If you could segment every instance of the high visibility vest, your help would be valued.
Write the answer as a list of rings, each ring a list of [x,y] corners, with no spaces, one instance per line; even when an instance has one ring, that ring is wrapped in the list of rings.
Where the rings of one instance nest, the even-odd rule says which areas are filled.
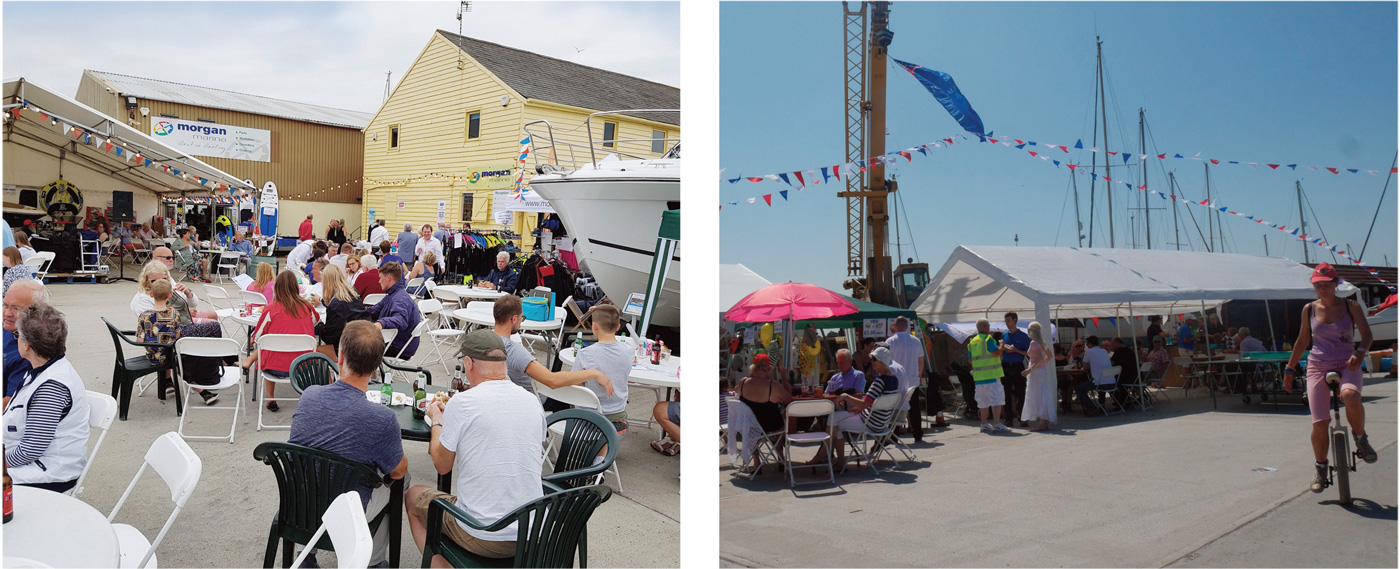
[[[987,349],[989,343],[995,342],[989,334],[979,334],[971,340],[969,347],[969,355],[975,384],[985,384],[993,382],[1004,376],[1000,357],[991,355],[991,351]]]

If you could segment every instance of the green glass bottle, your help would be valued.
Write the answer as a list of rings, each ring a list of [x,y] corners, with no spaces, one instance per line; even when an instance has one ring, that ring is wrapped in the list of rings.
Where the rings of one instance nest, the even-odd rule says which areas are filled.
[[[386,406],[392,406],[393,394],[393,389],[388,377],[385,377],[380,389],[381,397],[381,402]]]
[[[412,413],[414,418],[418,420],[423,420],[425,416],[426,405],[427,401],[425,388],[421,379],[416,379],[414,383],[414,396],[413,409]]]

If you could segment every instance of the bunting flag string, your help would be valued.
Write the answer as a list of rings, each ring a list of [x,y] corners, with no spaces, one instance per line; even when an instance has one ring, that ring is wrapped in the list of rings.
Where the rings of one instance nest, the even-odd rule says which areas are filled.
[[[522,189],[524,185],[525,162],[530,153],[530,147],[531,139],[528,134],[521,142],[521,147],[517,161],[517,169],[512,196],[518,201],[524,201]]]
[[[186,180],[190,179],[190,174],[142,156],[139,150],[123,146],[121,141],[100,136],[96,136],[82,125],[70,122],[33,104],[26,99],[7,109],[8,120],[16,121],[22,119],[22,111],[30,111],[38,116],[36,123],[45,126],[58,127],[61,122],[63,137],[71,136],[73,140],[100,151],[105,154],[112,154],[129,162],[135,161],[136,166],[144,168],[160,168],[162,172]],[[195,175],[194,179],[201,187],[208,187],[210,191],[228,192],[231,197],[236,190],[246,194],[252,190],[248,188],[238,188]]]
[[[805,190],[808,183],[815,185],[829,182],[830,173],[845,169],[848,173],[858,170],[865,173],[867,167],[880,163],[896,167],[900,156],[912,163],[914,152],[928,158],[930,148],[941,148],[954,145],[954,136],[926,144],[855,162],[820,168],[821,179],[816,175],[817,169],[759,176],[741,176],[725,180],[731,184],[744,180],[756,183],[772,180],[785,182],[799,191]],[[1289,230],[1287,226],[1270,222],[1259,216],[1247,215],[1216,201],[1204,200],[1198,202],[1122,180],[1115,181],[1110,176],[1087,172],[1095,181],[1102,178],[1105,182],[1154,195],[1162,199],[1214,210],[1266,226],[1333,253],[1366,270],[1394,292],[1397,286],[1384,280],[1377,271],[1363,264],[1337,245],[1330,245],[1320,237],[1310,237],[1296,228]],[[1085,174],[1081,164],[1050,158],[1057,149],[1062,154],[1069,154],[1069,146],[1005,137],[997,137],[988,133],[985,138],[987,143],[1022,149],[1031,146],[1042,150],[1026,150],[1028,157],[1039,159],[1058,168],[1064,166],[1079,175]],[[1090,152],[1105,152],[1109,155],[1122,155],[1126,157],[1125,162],[1135,157],[1142,163],[1154,157],[1160,160],[1177,159],[1203,160],[1199,152],[1189,158],[1180,153],[1140,154],[1129,152],[1103,151],[1097,148],[1088,148]],[[1213,164],[1246,165],[1257,170],[1258,162],[1223,161],[1211,158],[1204,158]],[[1263,163],[1272,171],[1284,167],[1295,171],[1299,164]],[[1361,173],[1362,169],[1325,167],[1327,171],[1339,176],[1341,169],[1353,174]],[[765,204],[772,207],[771,193],[761,196]],[[971,140],[967,135],[957,134],[956,138],[966,141]],[[1077,140],[1073,148],[1083,149],[1082,140]],[[751,204],[756,203],[757,198],[748,198],[742,201]],[[1363,170],[1374,177],[1380,170]],[[740,201],[727,201],[727,205],[738,205]],[[1320,167],[1302,166],[1315,171]],[[1391,168],[1390,173],[1396,173],[1396,168]],[[799,180],[795,187],[792,179]],[[785,189],[782,197],[787,198]]]

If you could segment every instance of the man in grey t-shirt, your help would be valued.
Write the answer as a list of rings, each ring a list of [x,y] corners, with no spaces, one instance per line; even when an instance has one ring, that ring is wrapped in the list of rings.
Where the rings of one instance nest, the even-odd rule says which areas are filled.
[[[530,393],[536,394],[532,380],[551,388],[582,384],[586,381],[595,380],[602,386],[609,395],[613,392],[613,385],[605,373],[597,370],[588,370],[565,372],[553,372],[535,360],[530,351],[521,344],[511,340],[511,336],[519,331],[524,319],[521,299],[513,295],[507,295],[497,299],[493,305],[494,331],[502,340],[506,353],[507,376],[510,380]]]

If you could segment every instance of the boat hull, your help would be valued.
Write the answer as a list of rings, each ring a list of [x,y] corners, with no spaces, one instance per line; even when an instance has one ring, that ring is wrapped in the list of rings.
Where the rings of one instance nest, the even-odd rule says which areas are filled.
[[[537,176],[531,181],[530,188],[550,202],[570,233],[577,241],[574,246],[575,255],[585,264],[603,291],[617,304],[623,304],[631,292],[644,293],[654,257],[662,213],[669,209],[679,209],[680,185],[676,167],[670,172],[656,172],[652,174],[617,175],[604,171],[580,171],[567,174],[550,174]],[[680,255],[678,246],[652,318],[654,324],[677,328],[680,323]]]

